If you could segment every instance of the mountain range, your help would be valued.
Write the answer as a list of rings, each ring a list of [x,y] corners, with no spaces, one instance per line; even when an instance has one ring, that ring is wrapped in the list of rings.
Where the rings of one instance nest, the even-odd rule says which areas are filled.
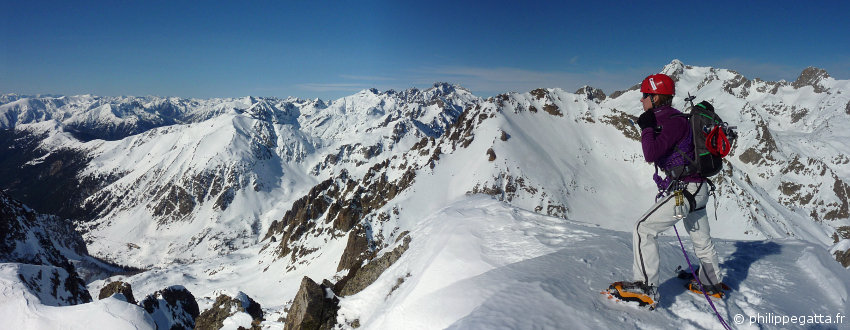
[[[167,285],[180,285],[196,294],[202,310],[214,307],[218,294],[249,295],[265,307],[265,325],[285,324],[310,280],[337,296],[334,324],[382,328],[400,321],[381,312],[420,302],[425,296],[441,301],[436,292],[452,283],[543,257],[573,257],[564,250],[607,242],[628,260],[631,250],[627,234],[637,215],[650,206],[656,193],[651,177],[655,169],[643,160],[635,121],[641,112],[638,86],[609,94],[587,85],[572,93],[556,88],[482,98],[457,85],[438,83],[429,88],[400,91],[367,90],[333,101],[252,97],[208,100],[148,97],[46,96],[1,95],[0,102],[0,185],[7,197],[47,215],[41,221],[75,228],[82,234],[75,259],[98,258],[86,264],[88,288],[94,294],[109,281],[126,281],[150,296]],[[660,70],[677,80],[674,106],[683,110],[688,93],[712,103],[722,119],[737,127],[739,137],[720,174],[712,178],[718,188],[709,208],[713,236],[725,242],[731,274],[753,255],[735,258],[735,247],[767,246],[766,250],[785,249],[797,258],[814,254],[824,272],[824,283],[849,283],[846,271],[836,269],[850,266],[849,149],[850,81],[834,79],[821,69],[807,68],[794,82],[749,79],[731,70],[691,66],[675,60]],[[466,317],[447,318],[441,327],[485,324]],[[431,241],[444,241],[459,258],[443,256]],[[440,223],[470,218],[480,226]],[[492,292],[471,305],[481,311]],[[603,269],[600,253],[587,258]],[[462,257],[469,250],[482,252],[469,260]],[[133,274],[108,276],[122,267]],[[509,231],[488,227],[487,218]],[[384,285],[386,298],[373,296]],[[33,264],[19,258],[3,262]],[[436,315],[443,309],[426,304]],[[846,287],[836,300],[847,299]],[[741,286],[755,287],[740,277]],[[170,321],[154,317],[156,324]]]

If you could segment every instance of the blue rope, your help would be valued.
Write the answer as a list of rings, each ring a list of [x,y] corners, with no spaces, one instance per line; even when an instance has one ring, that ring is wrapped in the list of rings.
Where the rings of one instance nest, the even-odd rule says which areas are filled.
[[[728,325],[717,310],[715,306],[710,298],[706,292],[689,259],[682,242],[677,229],[674,224],[674,230],[677,236],[681,248],[691,272],[694,277],[699,285],[700,289],[714,311],[716,315],[726,330],[731,330],[730,326]]]

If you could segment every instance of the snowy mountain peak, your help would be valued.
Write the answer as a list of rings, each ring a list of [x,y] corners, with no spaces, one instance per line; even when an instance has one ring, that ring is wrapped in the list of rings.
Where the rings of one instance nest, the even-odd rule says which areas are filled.
[[[826,90],[822,83],[825,79],[831,78],[826,70],[810,66],[802,71],[798,78],[791,84],[794,88],[798,89],[805,86],[812,86],[817,94]]]
[[[581,95],[585,95],[588,100],[592,100],[601,101],[606,99],[606,96],[603,90],[591,86],[585,85],[574,92],[574,94]]]
[[[684,72],[685,68],[685,64],[678,59],[674,59],[668,64],[664,66],[660,73],[663,73],[668,75],[675,80],[677,80],[679,76]]]
[[[468,90],[459,85],[452,84],[447,82],[435,82],[430,90],[437,90],[440,94],[447,95],[459,91],[469,92]]]

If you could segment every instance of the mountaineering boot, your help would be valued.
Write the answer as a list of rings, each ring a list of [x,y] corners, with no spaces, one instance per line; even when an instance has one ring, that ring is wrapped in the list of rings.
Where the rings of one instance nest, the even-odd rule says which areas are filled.
[[[656,286],[648,286],[641,281],[631,282],[624,282],[615,282],[610,285],[607,292],[616,299],[623,301],[632,301],[636,302],[641,306],[648,306],[650,310],[654,309],[658,300],[658,294]]]
[[[722,282],[721,283],[714,285],[703,284],[702,287],[705,289],[705,294],[715,298],[719,298],[721,299],[725,297],[725,292],[732,289]],[[700,288],[700,283],[697,282],[697,280],[692,278],[686,285],[685,287],[692,292],[703,296],[704,292]]]
[[[703,291],[700,288],[700,284],[694,277],[692,273],[685,270],[680,266],[677,269],[677,277],[681,279],[688,280],[684,287],[695,294],[703,295]],[[723,299],[725,295],[724,291],[729,291],[732,289],[722,282],[715,285],[704,283],[702,283],[702,287],[705,289],[705,293],[712,297]],[[698,265],[694,271],[699,274],[700,268]]]

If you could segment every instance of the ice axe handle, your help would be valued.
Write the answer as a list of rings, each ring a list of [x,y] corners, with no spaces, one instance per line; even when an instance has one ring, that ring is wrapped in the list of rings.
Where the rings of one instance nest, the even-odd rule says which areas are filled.
[[[693,101],[696,97],[697,96],[692,96],[688,91],[688,97],[687,97],[684,99],[687,105],[687,103],[690,103],[692,108],[694,105]]]

